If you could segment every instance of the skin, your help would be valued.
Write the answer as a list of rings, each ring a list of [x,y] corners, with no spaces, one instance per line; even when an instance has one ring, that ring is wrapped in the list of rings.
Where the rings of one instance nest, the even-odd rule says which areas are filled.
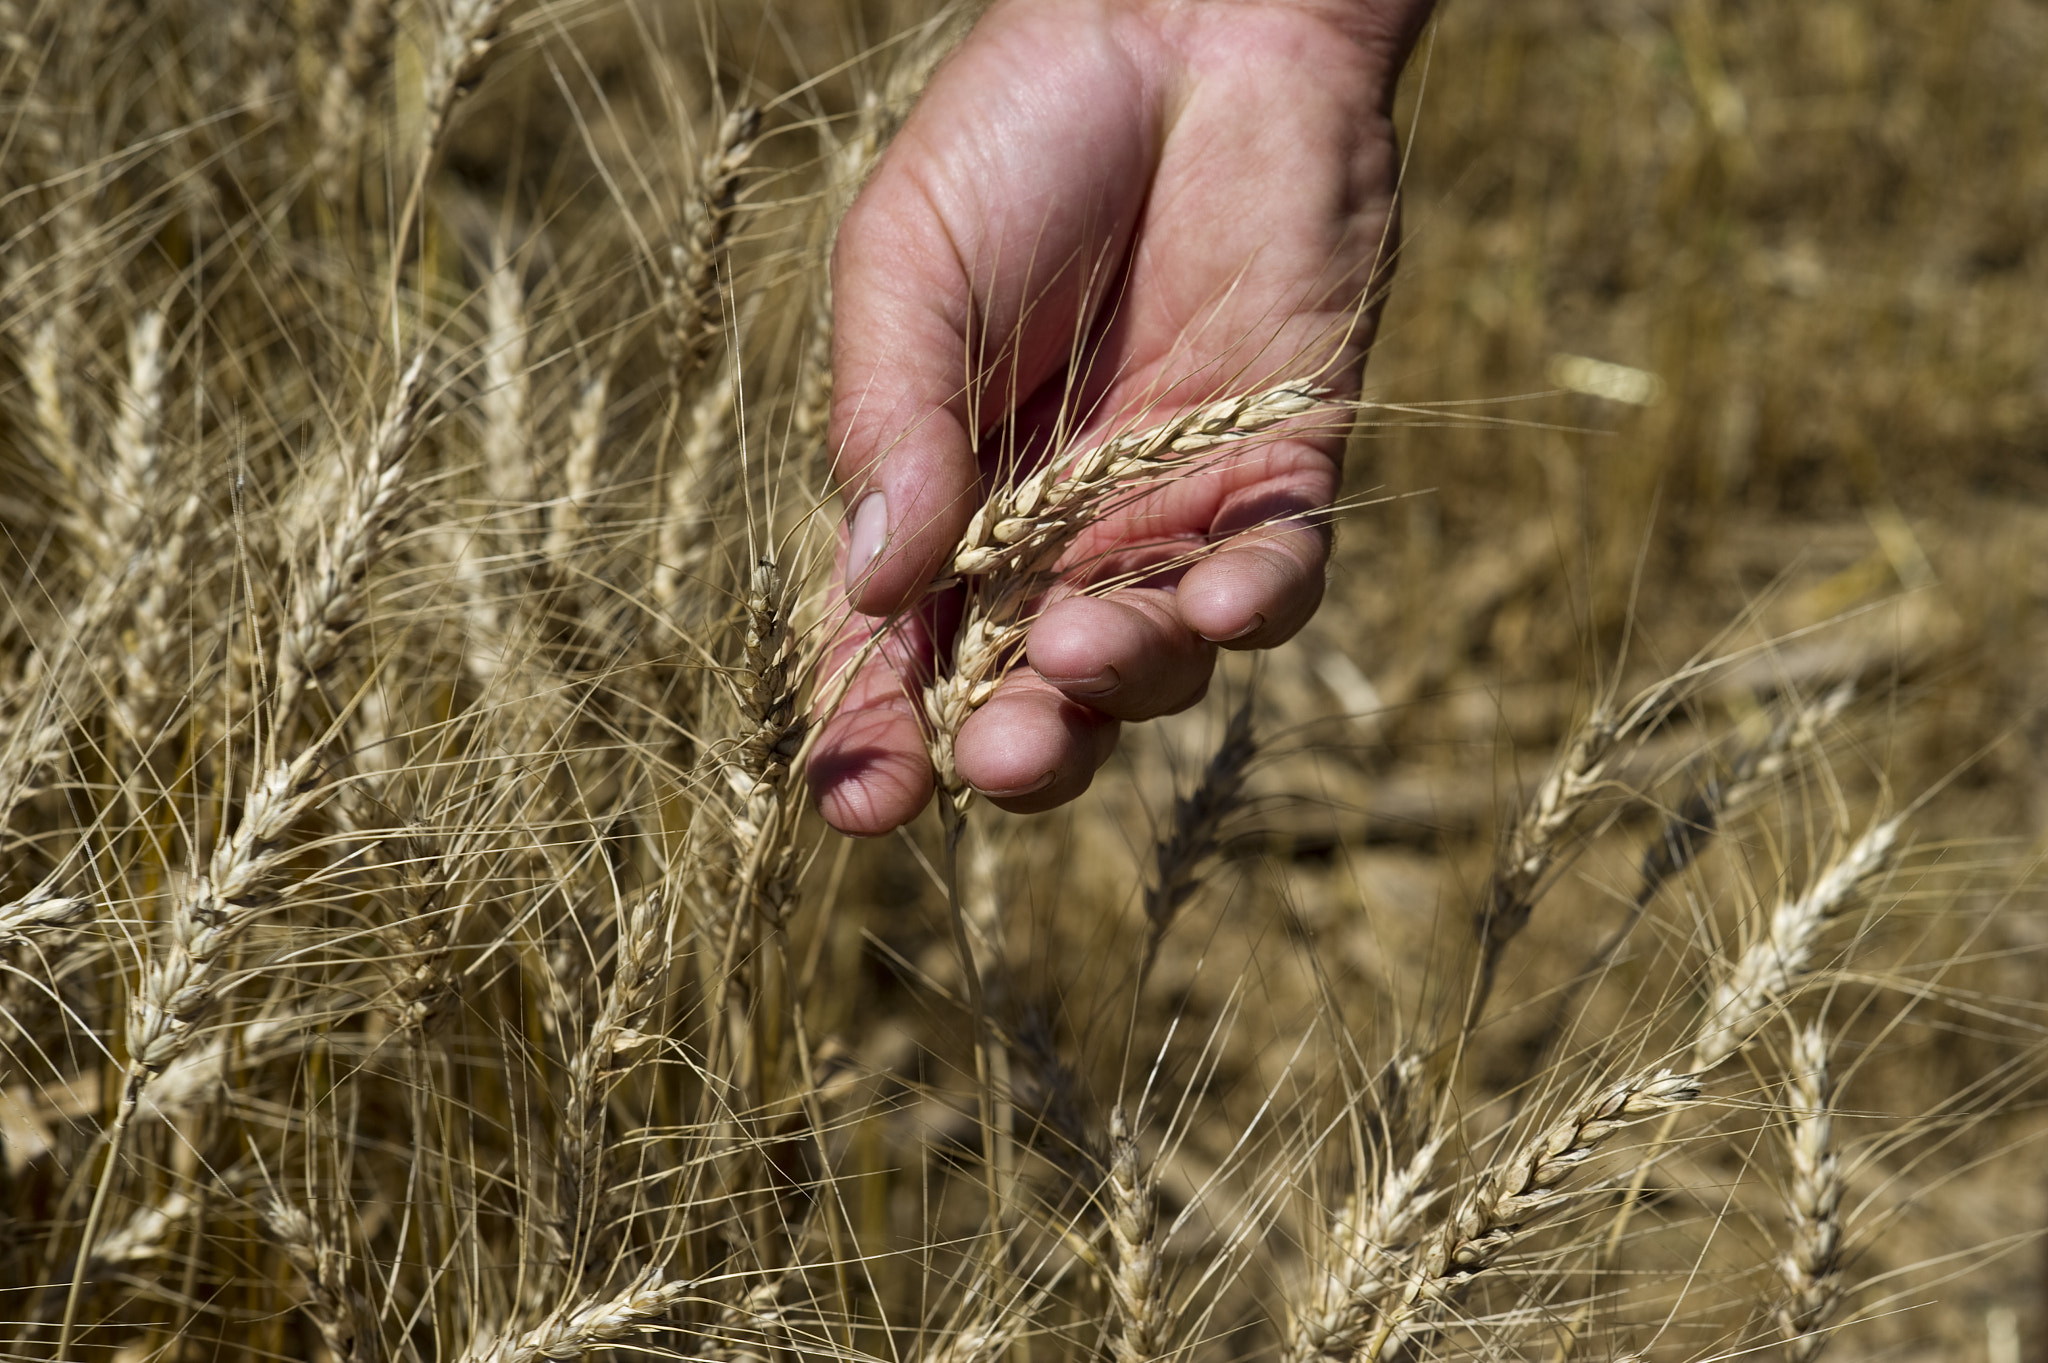
[[[834,648],[839,663],[882,634],[817,744],[808,773],[822,816],[845,833],[877,835],[916,817],[934,790],[915,698],[959,605],[926,586],[940,575],[991,474],[1041,457],[1064,410],[1067,448],[1227,395],[1308,373],[1341,396],[1355,395],[1390,254],[1398,159],[1390,113],[1394,82],[1430,6],[1422,0],[1003,0],[940,69],[844,221],[835,254],[833,451],[848,514],[838,570],[853,617]],[[1003,808],[1030,813],[1076,797],[1115,746],[1119,723],[1179,711],[1203,696],[1219,648],[1265,649],[1292,637],[1320,603],[1329,536],[1321,514],[1338,490],[1340,437],[1301,430],[1162,483],[1094,526],[1063,559],[1064,580],[1030,630],[1026,661],[961,729],[956,750],[961,776]],[[1131,585],[1087,596],[1078,589],[1117,574]],[[1187,567],[1189,549],[1220,544]]]

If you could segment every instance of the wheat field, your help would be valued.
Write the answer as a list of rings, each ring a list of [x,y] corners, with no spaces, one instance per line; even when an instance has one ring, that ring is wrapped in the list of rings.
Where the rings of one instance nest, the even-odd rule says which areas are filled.
[[[1363,401],[1332,402],[1312,375],[1145,421],[1006,476],[954,560],[971,606],[924,698],[943,798],[901,835],[854,843],[809,813],[802,762],[834,698],[828,252],[835,224],[970,10],[819,0],[0,0],[0,1259],[0,1359],[484,1361],[649,1357],[909,1363],[1364,1363],[1400,1359],[2042,1358],[2048,911],[2039,892],[2048,325],[2043,322],[2048,26],[2020,0],[1833,0],[1786,11],[1705,0],[1445,6],[1403,84],[1405,242]],[[947,781],[951,734],[1006,668],[1073,527],[1119,496],[1305,423],[1351,432],[1345,512],[1324,612],[1293,644],[1228,666],[1198,709],[1133,731],[1082,802],[1049,815],[1006,817]]]

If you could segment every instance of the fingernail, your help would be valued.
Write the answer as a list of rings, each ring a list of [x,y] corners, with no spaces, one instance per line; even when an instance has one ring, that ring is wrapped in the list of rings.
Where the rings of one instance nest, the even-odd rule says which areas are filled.
[[[1213,643],[1227,643],[1248,637],[1265,627],[1266,620],[1262,613],[1254,613],[1250,618],[1249,623],[1237,632],[1224,636],[1211,636],[1204,634],[1204,638]]]
[[[1112,666],[1106,666],[1100,671],[1087,677],[1068,677],[1040,674],[1045,680],[1071,696],[1090,697],[1104,695],[1122,685],[1120,673]]]
[[[1038,779],[1025,785],[1001,789],[984,789],[981,793],[990,798],[997,799],[1015,798],[1031,794],[1044,789],[1053,783],[1057,772],[1049,771]]]
[[[870,493],[859,503],[849,521],[849,545],[847,565],[848,580],[855,580],[868,569],[881,550],[888,532],[888,513],[884,496],[879,490]]]

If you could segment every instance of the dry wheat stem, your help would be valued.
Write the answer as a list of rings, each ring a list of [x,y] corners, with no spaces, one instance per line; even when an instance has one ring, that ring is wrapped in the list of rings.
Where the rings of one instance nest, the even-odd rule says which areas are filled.
[[[1785,1142],[1790,1171],[1786,1194],[1792,1241],[1779,1263],[1789,1292],[1775,1316],[1790,1363],[1810,1363],[1820,1355],[1831,1336],[1827,1326],[1843,1294],[1841,1255],[1843,1180],[1832,1132],[1833,1095],[1828,1062],[1828,1036],[1818,1023],[1796,1028],[1784,1103],[1787,1122]]]

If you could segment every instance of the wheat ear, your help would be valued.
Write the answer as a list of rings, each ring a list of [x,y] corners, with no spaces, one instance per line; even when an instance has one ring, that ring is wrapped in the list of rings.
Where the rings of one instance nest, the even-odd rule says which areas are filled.
[[[1853,901],[1861,890],[1890,866],[1905,816],[1899,816],[1873,825],[1830,864],[1800,896],[1780,900],[1762,924],[1757,935],[1730,964],[1714,988],[1708,1012],[1695,1038],[1693,1066],[1702,1073],[1715,1068],[1742,1049],[1769,1020],[1774,1007],[1811,967],[1814,946],[1822,930]]]
[[[347,1282],[348,1257],[315,1223],[305,1211],[271,1195],[260,1210],[264,1229],[281,1248],[303,1283],[304,1296],[300,1306],[315,1327],[333,1358],[341,1363],[375,1363],[383,1356],[382,1339],[370,1322],[370,1306]]]
[[[351,0],[337,58],[323,85],[317,123],[318,143],[313,162],[314,176],[329,202],[340,202],[347,197],[359,159],[371,84],[387,64],[397,23],[392,0]]]
[[[1328,1229],[1327,1261],[1317,1266],[1309,1299],[1292,1313],[1283,1355],[1285,1363],[1315,1363],[1319,1360],[1349,1361],[1367,1343],[1372,1325],[1386,1295],[1402,1283],[1408,1253],[1424,1216],[1441,1198],[1441,1190],[1430,1187],[1445,1138],[1441,1135],[1423,1143],[1405,1162],[1390,1162],[1374,1185],[1347,1198]]]
[[[445,131],[454,103],[474,87],[497,40],[510,0],[440,0],[441,23],[433,41],[425,86],[420,136],[422,169],[431,159]]]
[[[550,504],[548,525],[541,554],[564,575],[589,523],[589,508],[597,496],[599,458],[603,448],[611,372],[603,368],[580,383],[569,416],[568,449],[562,464],[562,497]]]
[[[734,430],[735,386],[726,376],[714,376],[698,393],[688,412],[688,430],[671,468],[666,470],[662,507],[656,528],[651,593],[662,620],[679,630],[685,588],[709,556],[714,543],[719,477]]]
[[[658,1038],[643,1029],[668,969],[668,917],[660,893],[645,895],[628,910],[618,944],[617,959],[598,1017],[567,1067],[568,1089],[561,1128],[557,1212],[571,1243],[584,1247],[601,1231],[587,1215],[604,1190],[604,1114],[611,1093],[633,1060]],[[599,1255],[585,1253],[580,1261],[591,1270],[606,1267]]]
[[[1829,1068],[1827,1033],[1815,1023],[1795,1030],[1790,1076],[1784,1100],[1787,1118],[1786,1145],[1791,1172],[1785,1194],[1792,1228],[1790,1248],[1779,1262],[1789,1293],[1775,1314],[1789,1363],[1810,1363],[1820,1355],[1831,1336],[1827,1326],[1842,1296],[1841,1261],[1843,1180],[1832,1132],[1833,1093]]]
[[[483,388],[478,401],[483,419],[482,464],[493,517],[522,515],[534,496],[528,417],[530,389],[527,353],[530,328],[524,287],[518,264],[508,257],[501,242],[483,288],[487,328],[483,346]]]
[[[464,1363],[553,1363],[586,1358],[603,1348],[659,1327],[664,1318],[690,1297],[697,1285],[691,1280],[671,1279],[660,1269],[649,1269],[631,1285],[609,1299],[561,1306],[534,1326],[515,1335],[487,1337],[479,1341],[462,1355]]]
[[[1662,1070],[1632,1076],[1586,1099],[1499,1165],[1484,1173],[1436,1238],[1416,1260],[1399,1295],[1382,1313],[1362,1356],[1366,1363],[1375,1363],[1392,1343],[1414,1330],[1427,1308],[1446,1301],[1457,1287],[1490,1267],[1533,1226],[1569,1199],[1563,1183],[1622,1127],[1647,1117],[1680,1109],[1699,1098],[1698,1076]]]
[[[1011,487],[997,490],[973,516],[952,558],[953,573],[971,578],[968,601],[953,640],[951,667],[924,690],[924,703],[931,757],[943,791],[956,808],[964,808],[970,796],[954,762],[954,743],[963,722],[994,694],[1028,628],[1026,613],[1061,551],[1133,484],[1317,409],[1322,391],[1304,378],[1254,393],[1215,401],[1157,426],[1117,436],[1068,463],[1049,464]]]
[[[1113,1356],[1117,1363],[1152,1363],[1164,1350],[1168,1319],[1156,1224],[1156,1189],[1153,1173],[1143,1157],[1120,1104],[1111,1111],[1108,1221],[1116,1262],[1111,1284]]]
[[[1148,930],[1139,970],[1140,985],[1148,977],[1167,932],[1200,885],[1198,871],[1220,845],[1223,824],[1241,805],[1245,773],[1258,748],[1251,729],[1253,702],[1249,694],[1233,713],[1222,738],[1194,787],[1176,800],[1170,830],[1155,848],[1153,878],[1142,900]]]
[[[670,245],[670,270],[663,282],[663,306],[667,329],[661,340],[678,380],[688,371],[700,367],[710,358],[723,321],[720,292],[722,267],[737,215],[741,175],[752,155],[761,124],[761,109],[743,105],[727,112],[698,166],[694,191],[687,204],[682,239]]]

